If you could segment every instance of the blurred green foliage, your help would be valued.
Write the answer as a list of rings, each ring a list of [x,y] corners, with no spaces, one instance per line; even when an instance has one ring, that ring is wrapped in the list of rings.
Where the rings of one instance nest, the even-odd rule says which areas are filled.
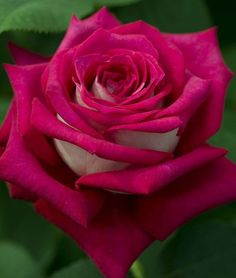
[[[54,1],[40,0],[0,0],[0,33],[0,43],[1,63],[12,62],[7,50],[7,43],[11,41],[33,51],[46,55],[52,54],[64,34],[59,31],[64,31],[73,12],[82,18],[103,5],[108,5],[112,7],[112,11],[124,22],[142,19],[158,27],[164,32],[192,32],[207,28],[213,25],[217,25],[219,29],[219,38],[225,59],[232,70],[236,72],[236,37],[235,18],[236,2],[232,0],[219,1],[213,0],[92,0],[60,0]],[[23,202],[9,199],[6,188],[1,183],[0,192],[0,278],[38,278],[42,277],[55,278],[97,278],[101,277],[97,270],[75,243],[61,232],[35,214],[31,205]],[[157,242],[147,249],[140,258],[134,272],[129,274],[129,277],[141,278],[232,278],[236,277],[235,261],[236,253],[236,204],[234,203],[210,211],[198,217],[183,227],[163,243]],[[229,157],[236,162],[236,79],[234,79],[229,88],[223,125],[220,131],[210,142],[229,149]],[[0,121],[6,113],[12,93],[2,66],[0,72],[1,91],[0,96]],[[19,29],[39,31],[46,33],[37,33],[21,31],[15,31]],[[58,34],[46,34],[48,32],[59,32]]]
[[[8,278],[16,277],[19,278],[42,278],[41,271],[39,267],[36,262],[31,257],[27,251],[16,243],[4,241],[5,242],[0,242],[0,269],[1,277]]]
[[[134,21],[138,19],[142,19],[148,22],[153,25],[158,26],[159,29],[164,32],[171,32],[175,33],[199,31],[200,30],[211,26],[211,19],[205,2],[201,0],[179,0],[175,1],[171,0],[145,0],[127,7],[123,7],[115,10],[119,18],[124,22]]]
[[[87,278],[93,278],[91,277],[98,278],[102,278],[102,277],[95,265],[91,263],[91,261],[87,259],[83,259],[70,265],[70,266],[64,268],[54,273],[50,278],[76,278],[80,277]]]

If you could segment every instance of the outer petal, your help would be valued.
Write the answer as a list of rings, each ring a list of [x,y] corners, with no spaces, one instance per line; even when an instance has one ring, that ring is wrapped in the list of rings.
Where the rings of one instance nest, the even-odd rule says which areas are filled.
[[[16,111],[16,124],[20,134],[24,136],[27,141],[27,145],[40,159],[49,164],[53,164],[57,163],[58,159],[58,155],[55,151],[48,143],[45,139],[43,135],[33,129],[30,123],[30,119],[32,107],[32,101],[34,97],[38,97],[39,99],[43,100],[43,93],[41,89],[40,79],[42,73],[46,67],[46,64],[36,64],[38,65],[17,66],[7,65],[5,66],[11,82],[14,91],[15,97],[14,104]],[[12,108],[10,108],[8,115],[6,119],[5,123],[1,129],[0,134],[0,138],[3,133],[9,132],[11,123],[11,112]],[[42,148],[38,149],[39,144]]]
[[[118,170],[126,168],[128,164],[112,160],[104,159],[92,154],[81,148],[77,146],[67,142],[55,139],[54,140],[55,145],[62,158],[69,167],[79,176],[88,174],[93,173]],[[119,131],[112,135],[116,143],[121,144],[127,146],[140,148],[153,150],[165,152],[173,152],[180,138],[176,134],[179,129],[176,129],[165,133],[153,133],[133,131]],[[161,124],[159,128],[163,131],[161,121],[156,122]],[[170,122],[169,128],[172,124]],[[178,120],[178,126],[180,123]]]
[[[162,191],[147,197],[141,197],[134,199],[133,206],[133,212],[135,221],[145,230],[160,240],[164,239],[171,233],[187,221],[197,215],[209,209],[226,203],[235,200],[236,196],[236,165],[225,158],[219,158],[219,159],[206,166],[192,172],[173,183]]]
[[[180,149],[185,151],[195,147],[196,146],[211,137],[220,127],[223,112],[226,89],[231,78],[232,74],[224,63],[218,44],[215,27],[202,32],[182,35],[168,34],[165,37],[170,41],[178,46],[184,55],[187,68],[194,74],[204,79],[211,79],[212,83],[210,93],[207,100],[195,114],[188,126],[183,137]]]
[[[21,199],[24,200],[34,202],[38,199],[37,196],[37,195],[31,193],[31,192],[20,187],[12,184],[7,184],[7,185],[9,192],[11,198]]]
[[[182,121],[185,126],[188,123],[192,116],[195,112],[207,98],[208,97],[210,92],[211,80],[205,80],[195,76],[192,76],[186,83],[184,89],[182,93],[176,101],[165,109],[164,109],[158,113],[158,117],[174,116],[178,116]]]
[[[58,226],[75,239],[80,246],[96,263],[104,275],[104,277],[111,278],[125,278],[129,268],[140,253],[153,241],[152,237],[148,235],[132,223],[129,218],[128,215],[129,208],[126,207],[128,202],[127,203],[120,201],[119,205],[115,196],[108,209],[91,223],[88,228],[84,228],[77,224],[44,201],[39,200],[36,204],[36,208],[38,212],[50,221]]]
[[[154,164],[169,158],[172,156],[170,153],[153,151],[149,150],[133,148],[120,145],[110,142],[92,137],[86,134],[80,132],[72,128],[65,124],[60,121],[53,115],[35,98],[33,105],[32,120],[32,124],[39,130],[47,135],[47,136],[71,143],[83,149],[84,149],[90,153],[106,159],[117,161],[144,165],[147,164]]]
[[[95,215],[99,212],[104,203],[104,195],[96,192],[84,191],[78,192],[67,187],[51,177],[45,170],[37,160],[29,151],[25,146],[22,138],[16,130],[14,122],[9,140],[5,151],[1,154],[0,161],[0,178],[10,183],[18,186],[32,194],[44,199],[53,204],[56,208],[75,221],[81,224],[86,225],[91,219]]]
[[[109,171],[113,170],[117,170],[125,168],[129,164],[101,158],[93,154],[91,154],[85,150],[77,146],[67,142],[55,139],[54,138],[54,142],[58,152],[63,160],[70,168],[73,172],[80,176],[82,175],[99,172]]]
[[[81,185],[107,189],[111,190],[124,192],[134,194],[148,194],[157,191],[166,186],[180,177],[204,165],[207,167],[208,163],[224,155],[225,154],[225,150],[207,146],[198,147],[199,148],[185,155],[163,163],[162,164],[148,167],[136,168],[132,168],[119,171],[92,174],[80,177],[77,182],[77,185]]]
[[[22,48],[10,42],[8,45],[8,47],[13,58],[17,65],[29,65],[33,64],[44,63],[49,62],[50,58],[39,55]]]
[[[42,99],[42,93],[40,81],[41,76],[46,67],[46,64],[36,64],[38,65],[23,66],[19,66],[5,65],[5,68],[8,74],[15,96],[17,113],[17,123],[19,130],[21,134],[25,134],[30,128],[30,123],[31,107],[33,98],[36,97]]]
[[[90,17],[84,20],[79,20],[74,16],[71,21],[70,25],[65,36],[60,45],[57,51],[61,51],[66,49],[71,48],[79,44],[85,40],[87,38],[95,31],[100,28],[109,29],[110,29],[120,24],[118,20],[104,7]]]

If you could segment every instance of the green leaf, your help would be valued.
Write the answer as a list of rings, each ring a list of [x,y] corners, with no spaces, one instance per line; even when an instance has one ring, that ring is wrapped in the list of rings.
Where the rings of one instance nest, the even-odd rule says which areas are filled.
[[[158,27],[161,31],[170,32],[188,32],[197,31],[202,29],[207,28],[212,25],[208,10],[206,6],[204,1],[200,0],[148,0],[144,0],[139,3],[125,7],[118,8],[114,10],[117,14],[120,19],[126,22],[141,19],[150,23]]]
[[[136,0],[69,0],[16,0],[0,0],[0,33],[4,31],[19,30],[46,32],[61,32],[66,30],[70,19],[73,14],[75,14],[80,17],[84,17],[94,12],[96,8],[104,5],[111,6],[118,6],[138,1]]]
[[[76,0],[55,0],[57,1],[48,0],[0,0],[0,4],[1,8],[0,13],[0,32],[12,30],[18,30],[54,32],[59,32],[65,30],[72,14],[76,14],[81,17],[85,16],[93,11],[93,4],[91,0],[82,1]]]
[[[203,223],[195,221],[181,229],[176,235],[165,243],[160,254],[158,265],[160,273],[155,276],[162,278],[212,278],[221,278],[223,277],[232,278],[236,277],[235,259],[236,255],[236,228],[231,224],[220,221],[212,221],[214,220]]]
[[[36,263],[27,252],[27,251],[20,246],[17,245],[9,242],[0,242],[0,277],[3,278],[37,278],[42,277]]]
[[[157,274],[159,270],[159,265],[158,267],[157,261],[161,248],[162,245],[163,244],[158,241],[157,241],[150,246],[150,247],[145,250],[138,260],[140,265],[142,275],[146,278],[151,278],[156,277]]]
[[[209,219],[213,220],[218,220],[222,221],[227,222],[236,227],[236,202],[232,202],[232,203],[224,205],[224,206],[217,207],[206,212],[201,215],[194,220],[191,221],[199,221],[200,219],[201,223],[202,223],[206,221],[209,221]]]
[[[99,272],[97,268],[91,261],[87,260],[81,260],[77,262],[72,264],[69,266],[64,268],[53,274],[50,278],[79,278],[102,278],[102,276]]]
[[[142,265],[139,260],[136,260],[132,265],[130,269],[130,273],[132,274],[134,278],[144,278],[143,268]]]

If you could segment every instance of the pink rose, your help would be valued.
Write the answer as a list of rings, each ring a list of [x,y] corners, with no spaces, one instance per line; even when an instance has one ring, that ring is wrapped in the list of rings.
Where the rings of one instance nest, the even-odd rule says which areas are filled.
[[[5,65],[14,91],[14,99],[0,131],[0,177],[7,182],[12,197],[25,199],[33,202],[38,212],[72,236],[96,263],[105,276],[111,278],[124,278],[132,263],[142,251],[156,239],[163,240],[184,222],[209,208],[236,199],[236,166],[225,157],[226,151],[209,145],[207,141],[220,128],[226,89],[232,74],[225,65],[218,46],[215,28],[198,33],[186,34],[163,34],[157,29],[141,21],[123,25],[104,8],[84,21],[73,17],[65,37],[53,57],[44,58],[14,46],[9,46],[17,65]]]

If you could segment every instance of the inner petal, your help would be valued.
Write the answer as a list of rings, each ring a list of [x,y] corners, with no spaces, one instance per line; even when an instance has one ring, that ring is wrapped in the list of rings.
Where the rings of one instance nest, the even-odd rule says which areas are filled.
[[[77,100],[76,102],[85,107],[97,110],[98,112],[107,113],[131,113],[132,109],[132,104],[138,103],[150,98],[158,94],[163,86],[161,83],[164,83],[164,74],[156,59],[150,55],[127,50],[115,49],[103,55],[94,54],[83,57],[78,57],[75,64],[77,77],[74,79],[78,82],[75,82],[77,89],[75,93],[81,95],[71,99]]]

